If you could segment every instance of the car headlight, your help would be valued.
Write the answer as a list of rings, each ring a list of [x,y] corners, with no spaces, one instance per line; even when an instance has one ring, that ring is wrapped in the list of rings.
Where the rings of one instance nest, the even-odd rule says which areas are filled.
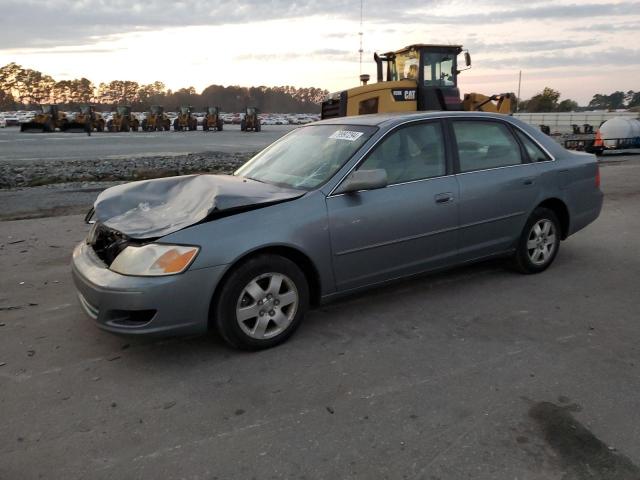
[[[112,271],[126,275],[143,276],[161,276],[179,274],[186,270],[196,257],[199,251],[199,247],[191,246],[160,244],[155,244],[151,243],[143,246],[127,246],[116,258],[109,267]]]

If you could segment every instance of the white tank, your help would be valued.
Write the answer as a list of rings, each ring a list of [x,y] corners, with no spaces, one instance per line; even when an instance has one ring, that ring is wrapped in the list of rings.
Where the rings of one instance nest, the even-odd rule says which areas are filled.
[[[613,148],[616,146],[616,142],[612,140],[607,141],[607,139],[626,139],[640,137],[640,121],[633,119],[621,117],[615,117],[603,123],[599,129],[602,138],[606,147]]]

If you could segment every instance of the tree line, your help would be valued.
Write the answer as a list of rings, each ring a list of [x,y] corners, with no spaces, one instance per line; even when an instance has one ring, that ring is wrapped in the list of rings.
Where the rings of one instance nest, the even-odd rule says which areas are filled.
[[[518,112],[563,112],[593,110],[612,110],[628,108],[640,108],[640,91],[636,92],[632,90],[625,92],[621,91],[617,91],[610,94],[595,94],[587,106],[580,106],[574,100],[566,99],[560,101],[561,93],[549,87],[545,87],[542,91],[527,100],[520,101],[518,107]]]
[[[86,78],[57,81],[50,76],[32,69],[24,68],[14,62],[0,68],[0,110],[13,110],[32,107],[42,104],[60,104],[71,108],[84,104],[93,104],[104,110],[111,110],[116,105],[130,105],[134,110],[145,111],[152,105],[164,105],[167,110],[175,110],[184,105],[191,105],[198,109],[208,106],[219,106],[223,111],[236,112],[241,111],[248,106],[254,106],[265,112],[294,113],[317,113],[320,109],[319,104],[329,92],[318,88],[298,88],[291,86],[265,87],[266,86],[250,87],[211,85],[205,88],[201,93],[197,93],[194,87],[183,88],[173,91],[158,81],[148,84],[142,84],[128,80],[116,80],[96,85]]]

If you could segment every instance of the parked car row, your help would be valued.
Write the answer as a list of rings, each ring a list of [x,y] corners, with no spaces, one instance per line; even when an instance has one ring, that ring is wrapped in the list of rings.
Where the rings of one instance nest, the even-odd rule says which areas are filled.
[[[289,114],[267,113],[260,113],[259,117],[262,125],[304,125],[320,119],[320,114]],[[37,111],[15,111],[13,112],[0,112],[0,128],[15,126],[19,126],[23,123],[31,121],[36,115]],[[231,124],[240,125],[244,117],[244,113],[222,113],[221,116],[225,124]],[[195,112],[194,115],[198,122],[198,126],[202,126],[206,113],[204,112]],[[101,112],[105,122],[109,122],[117,112]],[[135,117],[141,122],[146,118],[148,112],[132,112]],[[173,125],[180,112],[165,112]],[[77,112],[73,111],[64,112],[69,120],[73,120]]]

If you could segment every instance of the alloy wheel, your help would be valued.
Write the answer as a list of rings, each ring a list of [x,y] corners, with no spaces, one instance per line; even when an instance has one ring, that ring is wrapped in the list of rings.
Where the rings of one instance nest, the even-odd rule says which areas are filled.
[[[299,294],[294,282],[286,275],[279,273],[266,273],[256,277],[245,286],[238,299],[236,307],[236,320],[243,332],[254,339],[262,340],[272,338],[284,332],[294,319],[298,308],[299,300]]]
[[[543,265],[551,259],[556,247],[556,230],[552,221],[548,219],[539,219],[532,227],[529,233],[527,241],[527,252],[529,259],[533,264],[538,266]]]

